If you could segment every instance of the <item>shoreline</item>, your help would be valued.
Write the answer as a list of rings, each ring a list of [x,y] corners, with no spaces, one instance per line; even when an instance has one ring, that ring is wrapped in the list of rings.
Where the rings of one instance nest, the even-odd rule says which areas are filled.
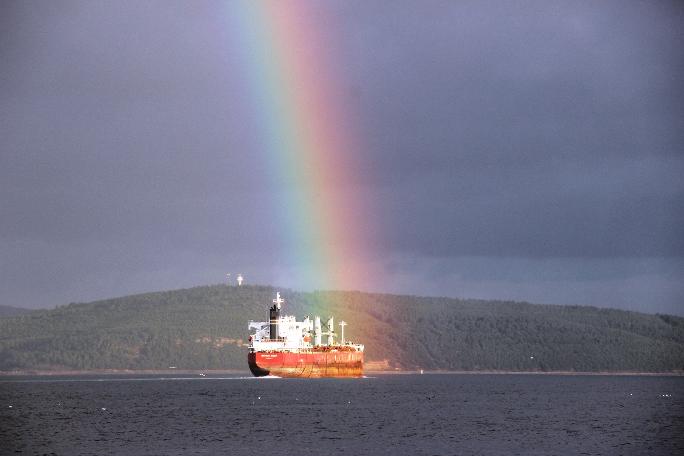
[[[664,372],[647,372],[625,371],[529,371],[498,371],[494,370],[472,371],[455,370],[451,371],[441,370],[426,371],[422,374],[437,375],[532,375],[565,376],[670,376],[677,377],[684,376],[684,371]],[[397,375],[404,375],[408,374],[417,375],[421,375],[421,371],[412,370],[378,371],[366,370],[364,374]]]
[[[130,375],[251,375],[250,370],[230,369],[105,369],[81,370],[52,370],[27,369],[12,371],[0,371],[0,377],[39,376],[47,377],[64,376],[105,376]],[[433,375],[528,375],[571,376],[661,376],[680,377],[684,376],[684,371],[664,372],[601,371],[593,372],[565,371],[499,371],[493,370],[489,371],[437,370],[425,370],[422,374]],[[364,375],[421,375],[421,370],[364,370]]]
[[[251,374],[249,370],[229,369],[223,369],[219,370],[215,369],[121,369],[104,369],[82,370],[55,370],[23,369],[25,370],[7,371],[0,371],[0,377],[27,376],[82,376],[113,375],[192,375],[209,374],[213,375],[240,374]]]

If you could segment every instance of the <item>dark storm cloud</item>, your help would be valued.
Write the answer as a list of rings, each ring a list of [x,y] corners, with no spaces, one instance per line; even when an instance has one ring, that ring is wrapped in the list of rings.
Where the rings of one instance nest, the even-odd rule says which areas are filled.
[[[332,62],[362,136],[362,149],[353,152],[360,170],[356,180],[374,211],[366,228],[376,237],[379,291],[523,299],[561,303],[592,304],[677,313],[683,298],[684,200],[684,112],[682,83],[684,32],[681,26],[684,9],[678,2],[369,2],[309,3],[325,12],[325,28],[335,39]],[[0,4],[0,193],[0,274],[1,304],[38,306],[217,281],[236,267],[256,280],[303,288],[302,284],[288,282],[289,267],[273,258],[284,238],[272,214],[275,189],[259,149],[261,131],[244,80],[250,76],[235,44],[230,2],[175,3],[167,2],[14,2]]]
[[[113,4],[106,7],[84,3],[49,5],[9,4],[4,28],[10,28],[12,39],[2,51],[8,56],[3,87],[3,179],[0,185],[11,204],[5,207],[1,235],[58,241],[93,240],[165,236],[180,243],[197,232],[204,235],[207,214],[228,212],[229,208],[241,208],[248,192],[253,200],[261,197],[248,178],[256,166],[241,143],[240,93],[223,62],[227,59],[223,23],[191,8]]]
[[[379,205],[392,226],[403,228],[390,239],[396,247],[420,254],[556,257],[681,256],[684,252],[682,199],[684,195],[682,151],[684,124],[680,53],[684,39],[679,26],[683,9],[677,5],[528,3],[491,6],[450,2],[431,9],[422,4],[393,10],[368,18],[355,28],[353,53],[361,63],[350,72],[357,78],[358,101],[372,150],[368,179],[380,180],[387,192]]]

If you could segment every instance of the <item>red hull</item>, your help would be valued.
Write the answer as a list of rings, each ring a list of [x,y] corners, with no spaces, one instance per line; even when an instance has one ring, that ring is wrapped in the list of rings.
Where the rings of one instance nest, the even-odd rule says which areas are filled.
[[[363,352],[355,351],[317,351],[289,352],[269,351],[267,352],[253,352],[248,354],[248,362],[251,371],[256,377],[270,375],[281,377],[305,377],[310,378],[333,377],[361,377],[363,373]]]

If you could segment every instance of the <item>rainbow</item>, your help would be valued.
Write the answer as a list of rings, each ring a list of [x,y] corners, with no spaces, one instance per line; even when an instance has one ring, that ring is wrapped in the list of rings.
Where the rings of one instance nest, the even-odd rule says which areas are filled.
[[[279,261],[288,265],[294,288],[310,287],[325,289],[366,289],[370,280],[368,233],[369,213],[356,183],[359,170],[354,158],[359,154],[359,136],[353,129],[341,82],[330,61],[332,37],[324,31],[328,19],[315,2],[295,1],[239,1],[228,3],[240,52],[240,67],[247,69],[246,79],[249,83],[249,97],[256,112],[262,141],[261,148],[269,179],[279,185],[273,202],[285,248]]]

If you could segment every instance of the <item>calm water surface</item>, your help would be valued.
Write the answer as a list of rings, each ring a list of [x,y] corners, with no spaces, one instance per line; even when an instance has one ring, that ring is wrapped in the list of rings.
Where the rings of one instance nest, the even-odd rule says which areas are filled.
[[[684,454],[684,377],[492,375],[425,375],[390,375],[359,379],[277,379],[189,377],[30,378],[0,380],[0,454],[110,455],[229,455],[388,454],[428,455],[493,454],[553,455],[558,454],[632,454],[637,455]]]

